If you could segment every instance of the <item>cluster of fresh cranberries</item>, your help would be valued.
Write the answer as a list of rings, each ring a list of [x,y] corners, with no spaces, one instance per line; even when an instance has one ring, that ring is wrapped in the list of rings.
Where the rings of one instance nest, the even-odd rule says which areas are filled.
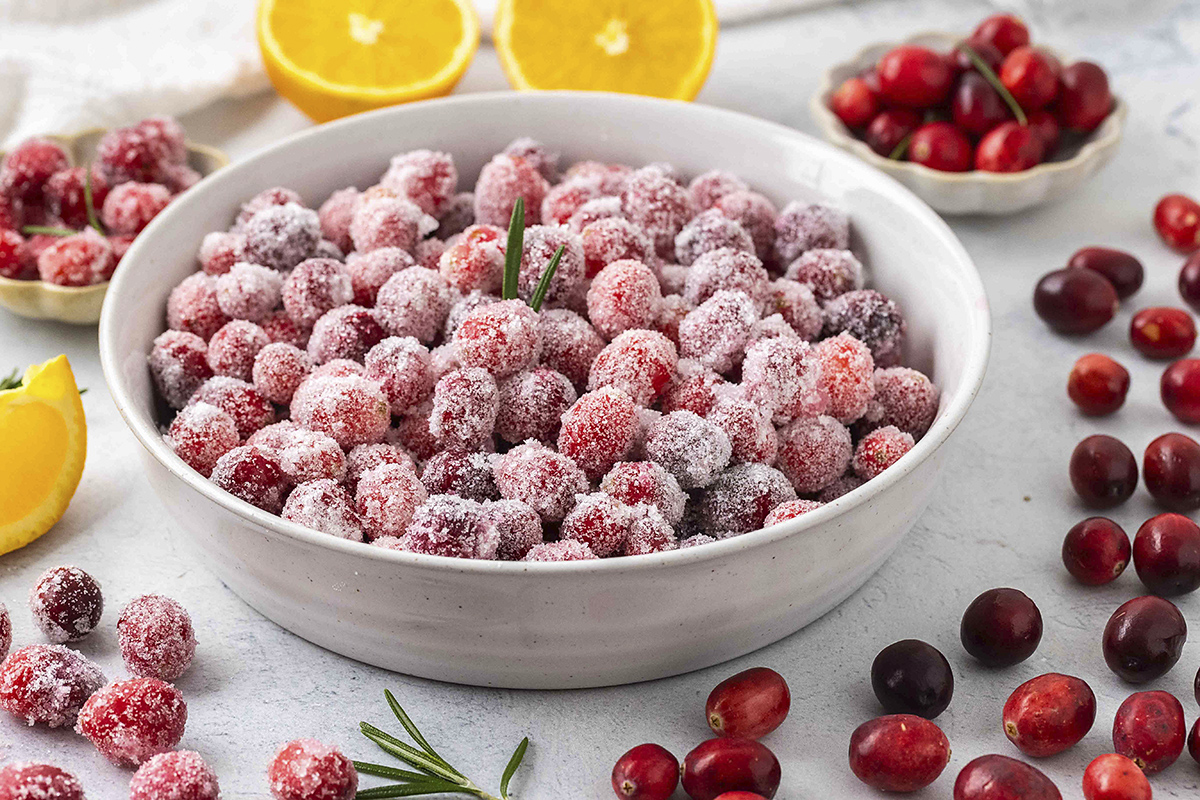
[[[666,749],[656,744],[641,744],[619,758],[612,772],[612,786],[619,800],[668,800],[680,783],[691,800],[769,800],[774,797],[781,781],[781,767],[775,755],[758,740],[780,726],[789,712],[791,701],[789,688],[782,676],[770,668],[759,667],[746,670],[723,681],[712,690],[705,705],[706,720],[716,737],[703,742],[686,755],[682,764]]]
[[[984,20],[972,35],[947,54],[916,45],[897,46],[882,56],[875,67],[845,81],[830,97],[831,110],[879,155],[906,160],[940,171],[962,172],[974,169],[991,172],[1019,172],[1053,159],[1068,141],[1091,132],[1106,118],[1114,104],[1104,69],[1086,60],[1064,66],[1050,53],[1030,46],[1030,32],[1018,17],[1001,13]]]
[[[202,177],[186,163],[187,151],[182,127],[172,118],[156,115],[130,127],[111,130],[99,140],[95,160],[88,166],[72,166],[70,156],[58,143],[44,137],[27,140],[8,153],[0,166],[0,276],[15,279],[37,279],[61,286],[78,287],[107,282],[136,235],[179,193],[189,188]]]
[[[154,342],[148,365],[162,398],[175,413],[164,439],[181,458],[224,490],[274,514],[328,534],[397,550],[462,558],[557,561],[649,554],[706,543],[782,522],[839,497],[882,472],[911,449],[935,419],[940,394],[926,375],[901,365],[906,321],[893,300],[864,286],[864,269],[850,247],[850,220],[835,208],[792,201],[781,210],[734,174],[714,169],[684,184],[669,165],[629,166],[584,160],[558,175],[556,157],[528,139],[516,141],[484,166],[472,192],[460,192],[452,156],[423,149],[395,156],[375,187],[337,190],[314,211],[288,188],[267,189],[246,203],[229,230],[209,233],[198,250],[200,269],[172,290],[166,308],[169,329]]]

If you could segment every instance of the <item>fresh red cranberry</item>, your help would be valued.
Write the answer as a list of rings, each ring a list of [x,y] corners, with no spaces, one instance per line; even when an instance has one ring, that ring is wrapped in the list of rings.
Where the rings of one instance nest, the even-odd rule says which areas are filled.
[[[1018,590],[1009,588],[995,588],[982,593],[968,607],[963,616],[960,628],[960,637],[965,650],[988,667],[1005,667],[1020,663],[1033,654],[1041,639],[1043,627],[1041,614],[1036,605],[1028,596]]]
[[[971,134],[981,136],[1012,117],[1007,105],[999,94],[979,72],[969,71],[961,76],[955,89],[951,107],[954,123]]]
[[[967,764],[959,774],[954,785],[953,800],[1062,800],[1061,794],[1051,780],[1037,769],[1020,761],[1001,755],[986,755],[975,759]]]
[[[1187,627],[1183,616],[1174,604],[1165,599],[1150,595],[1132,599],[1117,609],[1105,626],[1102,643],[1105,660],[1110,669],[1126,682],[1137,684],[1148,682],[1166,674],[1179,660],[1187,635]]]
[[[1162,198],[1156,206],[1153,218],[1154,225],[1160,237],[1167,245],[1185,254],[1190,253],[1200,248],[1200,203],[1185,195],[1179,194],[1171,194]]]
[[[713,800],[721,794],[731,791],[750,791],[761,795],[769,800],[774,797],[781,779],[781,770],[778,760],[769,749],[757,741],[727,738],[715,738],[702,743],[688,753],[683,762],[681,782],[685,791],[692,800]]]
[[[858,779],[875,789],[888,792],[913,792],[928,786],[936,780],[949,762],[950,752],[949,742],[937,725],[921,717],[905,714],[895,714],[868,721],[855,730],[850,740],[849,757],[850,768]]]
[[[622,800],[667,800],[674,792],[679,780],[679,763],[671,753],[657,744],[647,743],[636,746],[620,757],[613,768],[611,780],[616,797]]]
[[[1152,800],[1152,791],[1148,779],[1134,761],[1120,754],[1112,753],[1096,757],[1086,769],[1083,776],[1082,787],[1085,800]]]
[[[1185,516],[1174,513],[1164,513],[1151,518],[1141,525],[1134,539],[1132,550],[1134,565],[1139,578],[1153,594],[1169,597],[1190,593],[1200,587],[1200,526]]]
[[[1033,301],[1036,313],[1055,331],[1066,334],[1086,334],[1097,330],[1112,319],[1119,305],[1119,298],[1113,286],[1105,277],[1091,270],[1061,269],[1046,274],[1039,281],[1035,289]]]
[[[785,720],[790,708],[790,693],[787,683],[780,674],[768,668],[760,667],[746,670],[722,681],[711,691],[706,704],[706,716],[710,728],[719,736],[743,739],[758,739],[776,729]]]
[[[1092,517],[1082,521],[1071,528],[1064,541],[1062,551],[1063,562],[1071,575],[1082,583],[1093,586],[1106,584],[1117,578],[1125,569],[1131,558],[1131,546],[1127,534],[1116,522],[1103,517]]]
[[[1061,66],[1057,59],[1043,51],[1025,45],[1016,48],[1007,54],[999,72],[1000,80],[1024,111],[1035,111],[1048,106],[1057,96]]]
[[[1068,267],[1086,269],[1097,272],[1107,278],[1122,300],[1132,296],[1142,286],[1145,272],[1142,264],[1136,257],[1124,251],[1102,247],[1084,247],[1072,255],[1068,262]]]
[[[1084,134],[1092,131],[1108,116],[1113,104],[1113,99],[1109,86],[1107,75],[1102,68],[1092,62],[1080,61],[1061,69],[1058,96],[1055,110],[1062,127]]]
[[[1095,695],[1086,682],[1076,677],[1055,673],[1050,673],[1033,678],[1019,686],[1006,701],[1003,711],[1003,723],[1006,736],[1021,752],[1033,757],[1046,757],[1065,751],[1080,741],[1092,727],[1096,713]]]
[[[1164,359],[1179,358],[1192,350],[1196,339],[1196,327],[1191,315],[1181,309],[1169,307],[1150,307],[1137,312],[1132,319],[1130,331],[1131,340],[1135,348],[1146,357],[1154,359]]]
[[[1200,508],[1200,444],[1182,433],[1168,433],[1155,439],[1148,445],[1143,458],[1143,473],[1147,489],[1160,505],[1174,511],[1186,512]]]
[[[865,141],[874,152],[885,157],[891,156],[904,141],[909,136],[921,125],[921,118],[917,113],[909,109],[898,108],[896,109],[887,109],[879,113],[869,124],[865,134]]]
[[[1200,422],[1200,359],[1177,360],[1165,370],[1160,381],[1160,395],[1165,407],[1178,419],[1188,424]]]
[[[1178,287],[1181,295],[1187,304],[1194,310],[1200,313],[1200,251],[1188,257],[1181,269],[1178,281]]]
[[[948,122],[931,122],[923,125],[913,132],[908,148],[908,157],[910,161],[939,171],[962,172],[970,169],[972,161],[972,145],[966,134],[956,126]]]
[[[1007,55],[1015,49],[1030,44],[1030,35],[1028,29],[1022,20],[1014,15],[1001,13],[987,18],[978,25],[971,38],[990,43],[999,50],[1002,54]]]
[[[949,60],[941,54],[927,48],[914,45],[901,45],[884,54],[877,66],[881,89],[884,98],[891,103],[912,108],[926,108],[941,103],[949,94],[954,76],[954,71]]]
[[[718,796],[715,800],[767,800],[763,796],[753,792],[739,791],[734,791],[730,792],[726,792]]]
[[[1114,751],[1130,759],[1146,774],[1157,773],[1174,763],[1184,749],[1187,733],[1183,709],[1178,699],[1164,690],[1134,693],[1122,703],[1115,716],[1113,727]]]
[[[1019,172],[1032,168],[1042,161],[1044,153],[1044,144],[1032,127],[1013,121],[1007,121],[990,130],[980,141],[976,150],[975,159],[975,169],[989,172],[1004,173]]]
[[[103,599],[100,586],[90,574],[74,566],[61,566],[49,569],[39,578],[30,595],[30,607],[36,623],[49,640],[59,644],[81,640],[89,634],[99,622],[103,609]]]
[[[973,71],[977,69],[976,64],[965,51],[968,46],[994,72],[998,71],[1005,55],[991,42],[977,37],[972,37],[959,44],[951,53],[951,60],[955,67],[961,72]]]
[[[1108,356],[1096,352],[1082,356],[1075,364],[1069,375],[1067,387],[1068,395],[1084,414],[1091,416],[1103,416],[1113,413],[1123,405],[1130,385],[1130,375],[1126,369]]]
[[[876,696],[888,714],[908,714],[930,719],[936,718],[947,708],[953,696],[954,680],[949,663],[940,651],[923,641],[910,639],[896,642],[883,649],[876,657],[871,667],[871,683]]]
[[[1027,114],[1027,123],[1029,127],[1043,143],[1043,161],[1050,161],[1058,148],[1061,137],[1061,127],[1056,117],[1049,110],[1041,109]]]
[[[1113,507],[1125,502],[1133,493],[1137,486],[1138,470],[1136,459],[1126,445],[1114,437],[1102,434],[1097,434],[1085,438],[1075,448],[1069,461],[1069,474],[1073,488],[1086,505],[1101,509]]]
[[[1197,719],[1190,732],[1187,739],[1187,749],[1193,760],[1200,762],[1200,719]]]
[[[852,77],[842,83],[830,98],[830,107],[848,128],[856,129],[864,127],[879,113],[880,105],[878,96],[862,78]]]

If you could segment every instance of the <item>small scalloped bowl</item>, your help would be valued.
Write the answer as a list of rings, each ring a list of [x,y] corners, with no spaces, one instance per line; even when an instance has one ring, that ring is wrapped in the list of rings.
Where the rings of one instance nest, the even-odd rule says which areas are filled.
[[[37,280],[20,280],[0,276],[0,306],[18,315],[33,319],[53,320],[78,325],[93,325],[99,322],[102,304],[110,282],[83,287],[64,287]],[[72,165],[89,164],[106,129],[95,128],[68,135],[48,134],[43,137],[60,144],[66,151]],[[229,164],[229,159],[223,152],[208,146],[187,142],[188,164],[204,177]],[[0,160],[6,154],[0,150]]]
[[[876,153],[863,141],[854,135],[829,108],[829,98],[843,81],[874,65],[883,54],[899,44],[916,44],[947,52],[963,38],[940,32],[927,32],[914,35],[901,42],[876,43],[863,49],[849,61],[836,65],[826,73],[820,87],[810,100],[810,112],[828,141],[852,153],[902,183],[940,213],[998,215],[1009,214],[1065,197],[1111,160],[1121,139],[1128,109],[1122,100],[1115,96],[1113,109],[1101,124],[1063,159],[1046,162],[1019,173],[996,173],[977,171],[958,173],[937,171],[911,162],[890,160]]]

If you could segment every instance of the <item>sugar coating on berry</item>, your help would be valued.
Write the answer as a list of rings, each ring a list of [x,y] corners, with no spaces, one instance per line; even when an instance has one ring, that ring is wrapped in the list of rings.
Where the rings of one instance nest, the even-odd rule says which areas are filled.
[[[885,426],[872,431],[864,436],[858,444],[854,454],[852,464],[855,474],[864,480],[875,478],[913,448],[914,442],[912,435],[893,426]]]
[[[10,800],[85,800],[82,786],[75,777],[54,766],[29,762],[12,762],[0,768],[0,796]]]
[[[618,219],[628,222],[623,215],[623,205],[620,196],[604,196],[589,200],[581,205],[567,221],[567,227],[573,231],[581,233],[596,222],[609,219]],[[636,246],[644,248],[645,252],[641,255],[624,255],[619,257],[634,257],[640,260],[646,260],[654,256],[653,247],[648,237],[630,222],[627,230],[634,232],[637,238],[629,237],[631,241],[638,241]],[[592,245],[602,250],[599,243]],[[585,256],[588,250],[585,243]]]
[[[585,270],[587,278],[593,278],[608,265],[616,261],[631,260],[645,263],[656,257],[650,240],[639,228],[622,218],[616,216],[594,220],[581,229],[580,237],[585,259]]]
[[[664,415],[649,426],[644,446],[646,458],[659,464],[676,478],[683,489],[701,488],[711,483],[728,464],[732,453],[732,447],[728,437],[720,427],[689,411],[675,411]]]
[[[779,278],[770,284],[767,303],[768,313],[774,312],[779,313],[798,336],[807,341],[815,341],[820,335],[825,322],[825,314],[811,289],[808,285],[784,278]]]
[[[869,347],[876,365],[880,367],[893,367],[900,363],[906,327],[904,318],[896,304],[884,295],[873,289],[851,291],[833,298],[825,306],[826,319],[824,329],[824,336],[833,336],[843,332],[849,333]]]
[[[435,234],[440,240],[446,240],[455,235],[464,231],[476,222],[474,208],[474,194],[470,192],[461,192],[453,195],[443,209],[439,218],[439,224]]]
[[[453,337],[458,328],[468,315],[477,308],[501,301],[499,297],[474,290],[457,298],[451,306],[443,326],[442,336],[443,346],[447,346],[453,349]]]
[[[109,280],[115,267],[115,259],[111,245],[105,238],[90,228],[81,233],[61,238],[42,251],[37,257],[37,268],[40,280],[60,286],[75,287],[89,286]]]
[[[534,165],[519,156],[501,153],[496,155],[481,170],[474,191],[474,215],[477,224],[487,224],[507,228],[517,197],[523,198],[526,226],[540,223],[540,212],[542,201],[549,189],[549,184]]]
[[[873,376],[874,394],[862,419],[872,427],[894,426],[918,439],[924,435],[936,417],[940,400],[938,389],[922,372],[906,367],[893,367],[884,369],[876,369]]]
[[[650,269],[639,260],[619,260],[608,264],[596,275],[587,292],[586,299],[589,318],[596,329],[607,339],[611,339],[627,330],[651,328],[656,320],[662,299],[658,279]]]
[[[775,224],[776,239],[775,250],[779,263],[783,265],[790,264],[803,253],[817,249],[847,250],[849,246],[849,217],[842,211],[827,205],[817,204],[806,204],[800,201],[791,201],[779,212]]]
[[[688,222],[675,238],[675,257],[678,263],[686,266],[692,264],[703,255],[718,250],[728,250],[746,253],[753,256],[755,252],[754,243],[748,232],[736,221],[729,218],[715,208],[699,214]]]
[[[707,419],[720,427],[729,436],[732,447],[732,461],[772,464],[777,452],[777,435],[770,416],[759,405],[748,400],[730,397],[720,399],[707,415]]]
[[[203,383],[189,400],[189,405],[200,403],[207,403],[215,406],[234,419],[239,436],[245,438],[261,428],[275,422],[275,411],[273,406],[253,385],[241,380],[224,376],[216,376]]]
[[[683,319],[693,310],[694,306],[679,294],[665,295],[659,305],[659,314],[651,327],[672,341],[678,349],[678,328]]]
[[[184,331],[169,330],[156,337],[147,360],[155,385],[163,399],[174,409],[182,408],[198,387],[213,375],[207,359],[207,346],[204,340],[195,334]]]
[[[821,503],[830,503],[856,489],[865,482],[855,474],[849,472],[836,480],[827,486],[818,493],[817,498]]]
[[[399,419],[396,426],[388,435],[388,441],[403,447],[416,459],[423,460],[432,457],[439,449],[438,441],[430,430],[430,419],[432,412],[432,401],[430,399]]]
[[[157,150],[162,161],[166,164],[181,164],[187,159],[187,148],[184,129],[176,119],[170,116],[160,114],[148,117],[138,122],[135,127]]]
[[[311,378],[298,388],[293,398],[291,409],[293,419],[311,430],[326,433],[345,449],[361,444],[377,443],[383,440],[389,426],[391,417],[389,402],[378,384],[360,376]]]
[[[8,655],[12,640],[12,632],[11,619],[6,606],[0,602],[0,663]]]
[[[429,269],[438,269],[440,259],[447,246],[445,242],[439,239],[431,237],[420,241],[414,248],[412,256],[416,264]]]
[[[412,336],[426,344],[432,343],[442,329],[453,300],[449,284],[437,271],[414,266],[393,275],[379,290],[376,301],[377,318],[391,336]]]
[[[598,179],[605,194],[620,194],[624,189],[629,178],[633,173],[633,169],[628,165],[588,160],[573,163],[566,171],[563,176],[563,182],[579,179]]]
[[[321,478],[300,483],[288,496],[281,513],[282,518],[335,537],[352,541],[363,541],[364,537],[361,521],[355,507],[355,502],[345,488],[334,479]]]
[[[105,678],[99,667],[82,655],[62,645],[35,644],[23,647],[11,653],[0,666],[0,707],[31,725],[41,723],[53,728],[74,723],[77,714],[87,699],[105,683]]]
[[[508,144],[502,151],[506,154],[522,158],[542,175],[548,181],[552,182],[556,180],[560,158],[560,154],[554,151],[549,150],[545,144],[530,137],[519,137]]]
[[[89,181],[92,196],[93,208],[102,208],[108,193],[109,187],[99,169],[94,166],[90,169],[82,167],[74,167],[54,173],[44,184],[44,204],[47,212],[51,218],[62,222],[65,226],[77,229],[85,227],[89,224],[86,194],[85,190]]]
[[[298,325],[282,308],[269,314],[258,323],[268,335],[272,342],[280,342],[290,344],[302,349],[306,348],[308,336],[307,330]]]
[[[519,561],[535,546],[543,542],[543,531],[541,518],[535,510],[521,501],[504,499],[485,504],[484,512],[488,522],[496,531],[497,541],[496,559],[511,561]]]
[[[73,566],[53,567],[42,574],[30,592],[29,604],[35,623],[50,642],[58,644],[77,641],[87,636],[98,625],[103,609],[103,599],[100,586],[93,577],[83,570]]]
[[[244,320],[236,319],[227,323],[213,335],[208,344],[207,355],[209,365],[215,375],[230,377],[245,381],[252,380],[254,363],[259,351],[270,343],[270,338],[257,324]]]
[[[298,739],[283,746],[273,760],[268,769],[269,788],[275,800],[353,800],[358,786],[358,776],[352,762],[336,748],[311,739]]]
[[[592,478],[597,479],[630,454],[637,438],[640,424],[636,404],[623,390],[608,386],[585,394],[562,415],[562,425],[558,438],[558,451],[568,456]]]
[[[131,674],[140,677],[151,677],[166,681],[174,680],[186,672],[192,661],[197,644],[190,616],[178,602],[162,595],[149,594],[140,596],[129,602],[121,612],[117,625],[118,641],[125,666]]]
[[[480,449],[493,433],[499,406],[499,392],[494,378],[486,370],[476,367],[467,367],[443,376],[434,387],[433,406],[430,418],[430,431],[443,447],[451,447],[470,451]]]
[[[434,348],[430,351],[430,370],[434,384],[445,375],[462,368],[462,364],[458,362],[456,349],[451,341]]]
[[[492,455],[481,452],[470,453],[448,450],[435,455],[426,462],[421,473],[421,480],[430,495],[452,495],[479,502],[499,499],[499,493],[495,485],[492,467]]]
[[[400,548],[409,552],[456,558],[494,559],[499,543],[497,530],[490,525],[483,505],[476,501],[453,495],[431,495],[427,501],[417,508],[405,534],[401,538]]]
[[[655,507],[670,525],[678,524],[683,518],[687,497],[674,476],[660,465],[651,461],[631,462],[618,462],[602,479],[599,486],[600,491],[611,495],[630,507],[649,505]]]
[[[543,199],[540,210],[540,221],[548,225],[565,225],[584,203],[603,196],[599,180],[585,178],[565,181],[550,188]]]
[[[388,399],[393,414],[400,416],[429,397],[433,390],[434,382],[429,350],[413,337],[389,337],[376,344],[366,353],[364,377],[379,384]]]
[[[741,291],[754,302],[756,310],[760,312],[765,308],[770,294],[770,278],[759,259],[752,252],[727,248],[721,248],[706,252],[696,260],[688,271],[683,290],[683,297],[697,307],[720,291]]]
[[[578,496],[576,505],[563,520],[560,535],[562,540],[573,540],[585,543],[595,555],[604,558],[617,555],[622,551],[629,534],[629,528],[633,518],[633,510],[611,495],[601,492]]]
[[[203,178],[202,174],[186,164],[167,164],[162,166],[158,178],[159,182],[167,188],[172,195],[177,195],[191,188]]]
[[[810,417],[826,412],[829,402],[820,382],[820,369],[813,347],[799,338],[785,337],[770,337],[754,342],[748,347],[742,366],[742,384],[745,397],[758,404],[779,424],[801,417]]]
[[[734,174],[724,170],[714,169],[696,176],[689,184],[688,190],[696,207],[701,210],[711,209],[722,197],[737,191],[746,191],[750,188],[741,178]]]
[[[648,234],[659,257],[670,259],[674,256],[675,237],[689,220],[696,215],[697,209],[688,191],[656,167],[648,166],[634,172],[627,179],[622,196],[624,216]]]
[[[813,249],[805,252],[788,266],[785,277],[809,286],[819,301],[826,302],[844,293],[860,289],[863,283],[863,268],[860,262],[849,250],[839,249]]]
[[[480,306],[469,312],[455,331],[453,340],[459,362],[468,367],[482,368],[497,378],[503,378],[521,371],[535,362],[540,354],[539,315],[522,301],[513,299]]]
[[[210,479],[215,485],[238,498],[277,516],[282,510],[284,499],[292,484],[273,456],[256,447],[250,446],[242,446],[231,449],[214,464]]]
[[[561,246],[564,250],[545,296],[545,302],[552,305],[565,303],[583,283],[586,269],[583,249],[580,236],[567,228],[547,225],[535,225],[526,229],[517,283],[518,295],[524,301],[530,300],[553,256]]]
[[[641,505],[633,508],[627,536],[621,552],[623,556],[646,555],[678,549],[679,545],[674,529],[658,508],[651,505]]]
[[[822,391],[829,399],[829,414],[845,424],[852,422],[863,416],[874,393],[874,364],[869,348],[848,333],[842,333],[818,343],[813,350],[818,363],[819,383]]]
[[[349,232],[350,221],[355,203],[360,193],[356,187],[351,186],[332,192],[318,209],[318,220],[323,238],[333,242],[345,253],[353,248]]]
[[[759,317],[753,300],[743,292],[721,290],[716,292],[685,317],[679,324],[680,354],[685,358],[690,358],[719,373],[726,373],[741,362],[753,328]]]
[[[271,187],[260,192],[242,205],[235,220],[234,229],[241,231],[253,216],[258,212],[272,206],[282,206],[290,203],[303,206],[304,202],[300,195],[293,190],[283,187]]]
[[[387,334],[377,320],[372,310],[355,305],[344,305],[331,310],[318,319],[313,327],[307,347],[308,354],[314,363],[320,364],[339,359],[362,361],[368,351],[385,338]]]
[[[130,182],[117,185],[107,194],[100,211],[100,218],[105,228],[114,233],[121,234],[136,234],[142,231],[150,221],[168,205],[171,200],[171,193],[166,187],[159,184]]]
[[[453,243],[448,245],[438,261],[438,270],[450,285],[463,292],[477,290],[487,293],[497,293],[501,287],[505,260],[505,235],[503,229],[490,225],[472,225]]]
[[[320,227],[317,213],[293,202],[282,205],[271,205],[255,213],[245,224],[244,232],[246,237],[245,251],[248,260],[281,271],[290,269],[312,256],[320,238]]]
[[[779,430],[779,448],[775,466],[785,474],[799,494],[811,494],[819,492],[842,476],[851,462],[853,450],[849,429],[830,416],[821,416],[813,418],[800,418]]]
[[[700,506],[701,523],[705,530],[715,534],[744,533],[762,528],[767,515],[779,504],[796,499],[796,492],[786,476],[777,469],[760,463],[735,464],[724,471],[705,489]]]
[[[346,470],[346,459],[341,447],[332,437],[319,431],[307,430],[289,421],[270,426],[253,434],[246,442],[270,454],[291,482],[296,484],[321,479],[343,480]]]
[[[550,309],[542,312],[539,330],[542,339],[541,364],[563,374],[579,389],[586,385],[592,364],[605,346],[604,340],[587,319],[568,309]]]
[[[285,311],[300,327],[309,328],[323,315],[334,308],[350,303],[354,296],[353,284],[345,266],[336,260],[325,258],[312,258],[304,261],[289,273],[282,286],[281,297]]]
[[[5,223],[2,206],[4,200],[0,199],[0,277],[20,280],[31,279],[35,277],[36,259],[31,260],[28,256],[28,243],[17,231],[4,227]]]
[[[164,437],[164,441],[184,462],[207,478],[220,457],[241,443],[236,423],[230,415],[213,405],[203,402],[184,407],[176,416]]]
[[[66,169],[70,166],[68,156],[60,145],[47,138],[32,138],[23,142],[6,155],[0,169],[0,191],[9,196],[36,203],[41,200],[45,183],[56,173]]]
[[[156,678],[135,678],[114,682],[94,693],[80,711],[76,728],[111,762],[119,766],[130,767],[139,765],[155,755],[174,749],[182,737],[187,719],[187,708],[182,695],[176,688]]]
[[[626,392],[638,405],[648,406],[661,395],[674,377],[678,359],[674,344],[659,332],[646,330],[629,330],[616,336],[596,357],[589,372],[588,389],[595,390],[608,385]]]
[[[408,526],[417,507],[424,503],[428,497],[427,491],[411,467],[394,463],[382,463],[363,472],[359,478],[356,489],[356,508],[362,520],[364,530],[369,540],[384,536],[402,536]]]
[[[407,198],[383,196],[369,197],[363,194],[353,208],[349,230],[349,234],[355,250],[364,253],[383,247],[395,247],[411,252],[418,241],[437,228],[434,218],[423,212],[417,204]]]
[[[296,389],[312,369],[312,362],[304,351],[290,344],[279,342],[270,342],[259,351],[254,362],[252,373],[253,384],[263,396],[272,402],[283,405],[289,404]]]
[[[767,515],[762,525],[765,528],[802,515],[823,506],[824,502],[805,499],[795,499],[778,505]]]
[[[599,558],[590,548],[587,544],[581,541],[569,539],[538,544],[531,548],[521,560],[525,562],[565,562],[570,561],[593,560]]]
[[[497,459],[494,466],[496,484],[503,498],[522,501],[534,509],[545,521],[554,522],[561,521],[574,506],[576,494],[587,493],[589,486],[586,474],[572,459],[535,441],[530,441],[515,447]]]
[[[217,776],[198,753],[191,751],[174,751],[153,756],[140,767],[130,782],[130,800],[220,800],[220,790]]]
[[[454,194],[458,181],[458,174],[451,154],[420,149],[396,155],[391,160],[388,169],[380,179],[380,185],[397,192],[415,203],[425,214],[438,216]]]
[[[532,438],[548,443],[557,438],[562,416],[576,401],[577,395],[572,383],[561,373],[545,368],[537,368],[511,376],[499,384],[499,409],[496,421],[496,432],[503,440],[516,444]]]
[[[678,377],[671,384],[663,396],[661,404],[663,412],[687,410],[702,416],[706,416],[720,397],[726,395],[732,385],[714,371],[691,359],[681,359],[678,363]]]
[[[706,534],[694,534],[680,540],[678,549],[685,549],[705,544],[710,544],[719,540]]]
[[[257,322],[265,317],[280,304],[283,279],[279,272],[260,265],[243,262],[237,262],[225,273],[217,277],[215,286],[218,305],[223,313],[230,318]]]
[[[353,302],[363,307],[374,307],[379,290],[392,276],[416,264],[412,255],[396,247],[384,247],[365,253],[351,253],[345,263],[344,268],[350,279],[353,290]]]
[[[750,236],[754,244],[756,255],[765,262],[774,259],[775,229],[777,211],[773,203],[764,196],[756,192],[739,190],[724,195],[715,202],[713,207],[732,220],[737,221]]]
[[[355,446],[346,455],[346,474],[344,480],[346,486],[352,491],[356,489],[362,475],[369,470],[386,463],[399,465],[416,473],[416,468],[411,457],[405,451],[394,445],[385,443]]]

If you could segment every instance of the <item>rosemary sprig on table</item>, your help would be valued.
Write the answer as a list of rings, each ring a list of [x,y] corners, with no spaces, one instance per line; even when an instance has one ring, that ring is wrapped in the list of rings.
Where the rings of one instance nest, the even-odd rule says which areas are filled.
[[[417,747],[409,744],[366,722],[360,722],[360,728],[364,736],[411,769],[405,769],[355,760],[354,765],[357,771],[363,774],[392,779],[398,783],[361,790],[357,793],[356,800],[379,800],[440,794],[465,794],[484,800],[509,800],[508,790],[512,778],[522,761],[529,744],[527,737],[522,740],[512,755],[501,777],[499,797],[487,793],[448,762],[430,745],[390,691],[385,690],[385,696],[391,710]]]
[[[518,197],[513,207],[508,232],[501,296],[503,300],[517,299],[518,295],[518,280],[523,253],[525,218],[523,197]],[[540,310],[554,275],[566,247],[560,246],[548,263],[528,303],[535,312]]]

